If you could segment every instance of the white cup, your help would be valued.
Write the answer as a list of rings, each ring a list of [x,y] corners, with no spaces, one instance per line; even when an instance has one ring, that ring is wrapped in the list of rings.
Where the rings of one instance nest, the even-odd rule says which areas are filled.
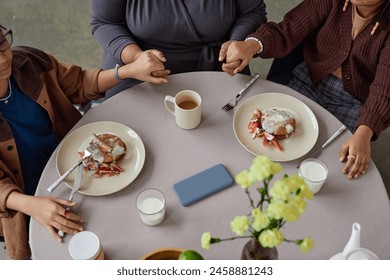
[[[175,116],[176,122],[178,126],[184,129],[192,129],[196,127],[200,124],[201,120],[201,96],[197,92],[190,90],[184,90],[177,93],[175,97],[169,96],[169,95],[165,97],[164,102],[166,108],[171,114]]]
[[[137,206],[139,213],[141,219],[143,223],[150,226],[154,226],[160,224],[163,220],[165,216],[165,205],[166,203],[164,194],[160,191],[156,189],[152,188],[148,188],[139,193],[136,200]]]
[[[104,253],[98,237],[95,233],[88,231],[83,231],[74,235],[71,239],[68,246],[68,250],[73,260],[104,260]]]
[[[314,158],[308,158],[301,163],[299,169],[299,176],[303,177],[305,181],[308,185],[314,194],[320,191],[327,177],[328,173],[328,169],[325,163],[318,159]]]

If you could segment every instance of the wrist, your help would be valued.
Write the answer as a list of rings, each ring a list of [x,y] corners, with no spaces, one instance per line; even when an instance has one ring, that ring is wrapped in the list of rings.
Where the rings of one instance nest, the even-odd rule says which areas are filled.
[[[124,65],[120,64],[116,64],[114,68],[114,75],[116,79],[116,80],[120,81],[124,80],[124,78],[123,80],[119,74],[119,69]]]
[[[122,50],[121,55],[121,61],[125,64],[131,63],[135,61],[143,52],[141,48],[138,45],[134,44],[129,44]]]
[[[357,129],[356,129],[354,134],[357,135],[359,135],[365,138],[370,139],[373,137],[374,133],[373,131],[369,126],[365,125],[359,125]]]
[[[255,55],[259,55],[263,50],[263,45],[262,41],[255,37],[247,37],[245,40],[245,42],[251,42],[251,46],[253,46],[253,51]]]
[[[26,210],[28,208],[29,202],[28,204],[29,199],[29,196],[18,191],[14,191],[9,194],[7,199],[6,202],[6,208],[14,210],[19,211],[23,213],[28,214]]]

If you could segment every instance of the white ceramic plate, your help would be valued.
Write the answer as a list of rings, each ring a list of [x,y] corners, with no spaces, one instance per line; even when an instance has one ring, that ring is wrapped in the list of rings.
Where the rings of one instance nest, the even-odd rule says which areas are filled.
[[[84,150],[93,137],[93,133],[99,134],[104,133],[110,133],[116,135],[122,139],[125,143],[128,151],[124,157],[117,163],[125,170],[117,176],[107,177],[94,178],[88,174],[83,173],[80,190],[80,193],[93,196],[100,196],[114,193],[128,186],[138,175],[142,169],[145,159],[145,150],[144,145],[140,137],[131,128],[119,123],[107,121],[101,121],[85,125],[75,130],[64,139],[60,145],[56,160],[57,168],[59,175],[63,174],[80,159],[78,152]],[[65,183],[71,188],[73,185],[74,177],[76,172],[74,171],[66,178]]]
[[[285,161],[290,161],[298,158],[309,152],[315,144],[317,140],[319,132],[318,123],[314,114],[307,105],[295,98],[286,94],[270,92],[271,93],[262,93],[245,100],[235,113],[233,121],[233,126],[234,132],[239,142],[246,150],[255,155],[263,155],[268,156],[271,160],[280,162]],[[296,130],[292,136],[286,139],[279,141],[284,150],[279,152],[274,146],[268,147],[264,147],[262,143],[263,138],[252,139],[247,127],[252,115],[256,108],[262,111],[273,108],[286,110],[294,114],[297,123]]]

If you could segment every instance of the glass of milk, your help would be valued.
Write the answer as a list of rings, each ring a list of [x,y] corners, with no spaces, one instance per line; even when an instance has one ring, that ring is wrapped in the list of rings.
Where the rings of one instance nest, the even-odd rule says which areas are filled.
[[[308,158],[301,163],[299,169],[299,176],[303,177],[305,181],[308,185],[314,194],[320,191],[327,177],[328,173],[328,169],[325,163],[318,159],[314,158]]]
[[[163,221],[165,214],[165,206],[166,202],[165,197],[163,193],[157,189],[151,188],[142,190],[137,197],[136,201],[139,212],[140,217],[143,223],[150,226],[154,226],[159,224]]]

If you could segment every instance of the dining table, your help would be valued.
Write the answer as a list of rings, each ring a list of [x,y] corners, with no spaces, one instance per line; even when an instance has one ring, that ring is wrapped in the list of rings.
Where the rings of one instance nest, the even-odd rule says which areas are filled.
[[[211,245],[209,251],[201,248],[201,237],[204,232],[210,232],[212,237],[227,238],[237,236],[230,230],[230,223],[235,216],[250,214],[250,205],[244,190],[236,183],[188,206],[182,206],[172,185],[218,164],[223,164],[233,178],[240,172],[249,168],[255,156],[244,144],[234,125],[240,108],[252,98],[267,96],[266,102],[273,100],[272,93],[292,97],[292,103],[298,103],[311,113],[312,130],[301,131],[301,139],[314,138],[310,143],[297,143],[292,135],[288,144],[296,154],[288,158],[289,151],[276,151],[273,147],[274,160],[281,164],[283,171],[275,176],[275,180],[282,178],[284,174],[298,174],[297,166],[341,127],[342,123],[324,108],[291,88],[261,78],[248,88],[236,107],[229,111],[220,110],[222,106],[237,94],[252,77],[248,75],[239,74],[232,76],[222,72],[205,71],[176,74],[168,76],[168,83],[159,85],[144,82],[123,91],[88,111],[62,141],[50,158],[39,181],[35,196],[52,196],[68,199],[71,189],[64,181],[51,194],[46,190],[59,176],[58,167],[68,154],[78,154],[76,150],[68,150],[60,156],[62,144],[78,129],[95,123],[104,122],[123,125],[131,130],[138,138],[138,148],[132,150],[133,156],[141,156],[134,170],[126,170],[113,181],[106,179],[106,192],[96,193],[87,191],[75,194],[74,200],[78,205],[71,210],[84,218],[84,229],[94,232],[99,238],[107,260],[138,260],[150,252],[160,248],[178,248],[198,251],[205,259],[214,260],[240,259],[243,246],[249,239],[240,238]],[[374,162],[370,159],[369,168],[365,174],[356,179],[350,180],[341,172],[346,162],[340,162],[340,150],[343,143],[353,134],[347,130],[325,148],[318,157],[328,166],[328,176],[322,188],[308,203],[304,214],[296,221],[286,223],[280,230],[286,239],[293,240],[311,237],[315,243],[308,253],[301,252],[299,246],[290,242],[284,242],[277,248],[280,260],[326,260],[342,251],[350,238],[353,224],[360,223],[360,247],[369,249],[381,259],[390,259],[390,205],[384,184]],[[182,90],[195,90],[202,98],[202,117],[200,125],[194,129],[182,129],[176,124],[175,119],[165,108],[164,99],[167,95],[174,96]],[[48,230],[32,218],[29,233],[32,258],[38,260],[61,260],[72,259],[67,248],[72,235],[67,233],[61,243],[51,236]],[[166,200],[166,211],[164,220],[159,225],[149,226],[141,222],[136,203],[137,195],[146,188],[155,188],[164,193]],[[246,112],[249,123],[251,114]],[[261,187],[261,183],[251,188]],[[110,132],[109,126],[104,129]],[[300,125],[298,120],[297,131]]]

